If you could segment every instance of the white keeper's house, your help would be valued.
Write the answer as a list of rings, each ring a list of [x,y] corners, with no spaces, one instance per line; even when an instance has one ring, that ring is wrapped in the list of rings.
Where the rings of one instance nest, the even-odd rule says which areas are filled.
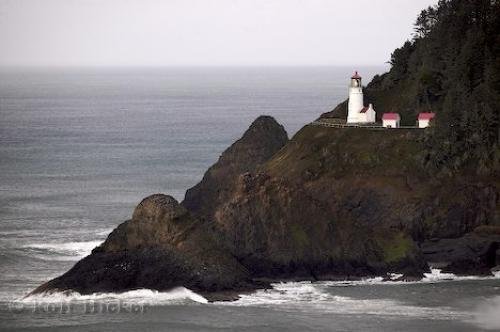
[[[351,78],[351,82],[349,88],[349,94],[348,111],[347,122],[352,124],[357,123],[376,123],[376,113],[371,103],[368,107],[364,106],[363,92],[362,83],[362,79],[357,70]]]
[[[382,117],[382,126],[386,128],[399,128],[400,126],[400,122],[401,118],[399,114],[397,113],[384,113]]]
[[[430,123],[435,117],[435,113],[420,113],[418,117],[418,127],[421,128],[427,128],[430,124]]]

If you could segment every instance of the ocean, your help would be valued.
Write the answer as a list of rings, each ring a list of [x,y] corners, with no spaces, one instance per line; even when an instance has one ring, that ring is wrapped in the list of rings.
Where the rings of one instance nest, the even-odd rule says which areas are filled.
[[[133,209],[144,197],[154,193],[167,193],[182,201],[186,189],[200,181],[205,171],[229,145],[239,138],[255,118],[263,114],[271,115],[284,125],[290,136],[347,97],[347,85],[354,68],[339,67],[264,68],[32,68],[0,69],[0,329],[7,331],[209,331],[213,330],[242,331],[422,331],[475,331],[500,329],[500,278],[462,278],[433,271],[420,283],[386,283],[377,278],[355,282],[294,282],[275,284],[273,289],[244,295],[237,302],[209,303],[201,296],[183,288],[161,293],[149,290],[140,290],[119,294],[96,294],[88,297],[73,293],[23,298],[36,286],[63,273],[105,239],[112,229],[131,216]],[[365,85],[375,74],[384,72],[385,67],[357,68],[364,77]]]

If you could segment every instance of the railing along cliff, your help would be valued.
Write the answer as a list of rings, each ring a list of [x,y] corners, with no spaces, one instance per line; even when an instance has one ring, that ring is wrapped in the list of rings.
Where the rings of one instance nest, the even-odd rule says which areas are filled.
[[[315,121],[310,123],[310,125],[337,128],[362,128],[374,130],[379,130],[400,129],[423,129],[416,126],[411,126],[389,127],[384,127],[381,125],[376,125],[356,124],[336,123],[332,123],[320,121]]]

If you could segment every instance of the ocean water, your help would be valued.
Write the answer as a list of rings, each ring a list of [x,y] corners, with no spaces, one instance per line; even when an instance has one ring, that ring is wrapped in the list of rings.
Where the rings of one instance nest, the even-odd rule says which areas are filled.
[[[149,290],[139,290],[122,294],[98,294],[83,296],[74,293],[23,298],[27,293],[43,282],[63,273],[105,239],[112,229],[131,216],[134,207],[143,197],[156,192],[168,193],[181,200],[186,189],[198,182],[207,168],[216,161],[221,152],[239,137],[256,117],[262,114],[272,115],[284,125],[290,135],[346,98],[348,80],[353,68],[312,67],[308,68],[197,68],[125,69],[0,69],[0,330],[93,331],[128,331],[143,330],[194,331],[223,330],[302,331],[306,330],[369,331],[468,331],[500,329],[500,278],[459,278],[435,272],[424,281],[416,283],[384,283],[377,279],[354,282],[290,283],[277,284],[270,290],[243,295],[239,301],[228,303],[208,303],[199,295],[183,288],[161,293]],[[374,74],[383,72],[385,67],[373,68],[358,68],[367,82]]]

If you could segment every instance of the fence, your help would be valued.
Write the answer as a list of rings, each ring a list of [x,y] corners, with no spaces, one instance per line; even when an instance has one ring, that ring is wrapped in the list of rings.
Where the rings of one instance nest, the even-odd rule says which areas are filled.
[[[310,124],[310,125],[336,128],[362,128],[376,130],[402,129],[423,129],[425,128],[420,128],[416,126],[408,126],[392,127],[388,128],[381,125],[374,125],[358,124],[336,123],[332,123],[320,121],[315,121],[311,123]]]

